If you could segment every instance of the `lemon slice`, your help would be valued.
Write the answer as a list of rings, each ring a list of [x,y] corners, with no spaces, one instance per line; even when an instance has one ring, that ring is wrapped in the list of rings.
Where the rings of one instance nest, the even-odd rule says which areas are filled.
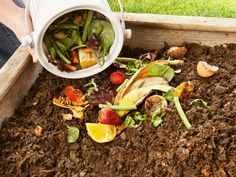
[[[110,142],[110,141],[114,140],[114,139],[116,135],[116,127],[113,125],[104,124],[96,123],[86,123],[86,127],[88,134],[95,142],[102,143]]]

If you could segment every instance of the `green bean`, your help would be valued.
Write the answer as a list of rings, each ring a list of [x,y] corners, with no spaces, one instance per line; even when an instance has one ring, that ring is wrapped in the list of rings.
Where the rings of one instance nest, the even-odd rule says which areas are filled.
[[[64,45],[65,45],[67,51],[68,50],[74,45],[74,41],[70,38],[68,37],[66,38],[62,40],[61,40]]]
[[[77,34],[78,32],[78,37],[77,44],[80,46],[84,45],[83,44],[81,37],[80,31],[78,29]]]
[[[54,24],[56,25],[52,25],[48,28],[53,31],[55,30],[62,29],[73,29],[77,30],[81,27],[79,25],[75,24]]]
[[[45,34],[43,40],[48,50],[52,47],[47,34]]]
[[[64,56],[63,54],[58,48],[55,42],[52,37],[49,36],[49,39],[51,43],[57,54],[62,61],[67,64],[71,64],[71,61]]]
[[[55,50],[52,46],[49,50],[49,52],[51,56],[51,57],[56,58],[57,55]]]
[[[66,48],[64,44],[61,42],[57,40],[56,42],[55,40],[56,45],[58,46],[59,50],[62,50],[60,51],[64,54],[66,52]]]
[[[73,30],[71,37],[71,38],[75,44],[77,44],[78,38],[79,37],[77,31],[75,30]]]
[[[88,33],[88,28],[92,20],[93,16],[93,11],[89,10],[88,13],[86,20],[86,23],[85,24],[83,33],[82,38],[82,42],[85,43],[87,39]]]

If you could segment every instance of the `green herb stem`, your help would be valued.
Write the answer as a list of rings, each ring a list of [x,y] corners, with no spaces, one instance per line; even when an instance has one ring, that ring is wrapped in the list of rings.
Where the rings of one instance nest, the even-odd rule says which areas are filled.
[[[121,106],[113,105],[99,104],[99,108],[111,108],[111,109],[119,111],[124,111],[135,110],[138,108],[134,105],[128,106]]]
[[[178,113],[182,121],[188,130],[190,128],[191,126],[191,125],[186,116],[181,106],[179,99],[179,97],[174,97],[174,102]]]
[[[122,57],[117,57],[116,61],[118,62],[122,62],[120,63],[125,62],[135,62],[139,59],[132,58]]]

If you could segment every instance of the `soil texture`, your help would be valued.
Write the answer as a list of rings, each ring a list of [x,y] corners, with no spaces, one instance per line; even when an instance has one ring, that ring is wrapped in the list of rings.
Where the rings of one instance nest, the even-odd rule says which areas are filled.
[[[176,70],[181,69],[180,73],[176,75],[169,85],[176,86],[185,81],[191,81],[194,86],[194,92],[186,99],[182,99],[181,104],[192,126],[188,131],[182,123],[173,103],[168,103],[168,108],[163,122],[155,129],[151,124],[151,119],[146,120],[137,128],[127,128],[110,143],[100,144],[93,141],[86,133],[85,122],[96,122],[98,115],[98,107],[87,109],[84,121],[76,119],[69,121],[64,121],[61,113],[69,113],[69,110],[60,108],[52,104],[52,99],[62,94],[64,88],[70,85],[85,91],[84,85],[92,78],[72,80],[57,77],[44,70],[33,85],[13,116],[3,122],[0,132],[0,176],[4,177],[29,176],[34,177],[38,176],[73,177],[88,177],[92,176],[105,177],[149,177],[153,176],[164,177],[221,177],[236,177],[236,44],[227,44],[213,47],[203,46],[196,44],[184,44],[188,50],[184,58],[184,65],[172,67]],[[202,60],[220,68],[216,74],[208,78],[199,77],[196,70],[197,63]],[[110,84],[109,77],[111,72],[117,70],[113,65],[93,78],[99,86],[106,84],[106,88],[115,91],[115,87]],[[74,126],[80,128],[80,136],[76,143],[67,143],[67,126]],[[139,49],[124,49],[121,55],[129,57],[137,57],[146,51]],[[200,98],[209,103],[210,109],[200,105],[190,105],[191,100]],[[36,137],[34,131],[37,125],[42,127],[42,137]],[[139,105],[141,111],[143,105]],[[158,55],[159,59],[162,52]]]

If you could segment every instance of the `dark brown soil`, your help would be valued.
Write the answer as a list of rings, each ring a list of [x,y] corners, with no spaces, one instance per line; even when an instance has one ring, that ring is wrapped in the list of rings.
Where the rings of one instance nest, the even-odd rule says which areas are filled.
[[[184,65],[175,69],[181,68],[182,72],[176,75],[170,84],[176,86],[183,81],[192,80],[195,89],[189,98],[181,101],[184,110],[192,125],[191,129],[187,131],[175,110],[173,103],[169,103],[169,108],[163,123],[156,128],[152,127],[150,120],[146,120],[139,128],[128,128],[123,132],[111,143],[99,144],[91,140],[86,131],[84,122],[75,119],[71,121],[63,121],[61,113],[68,111],[52,105],[52,98],[59,96],[66,86],[72,85],[83,90],[83,84],[87,82],[89,78],[80,80],[69,80],[57,77],[47,72],[43,71],[14,115],[9,119],[3,122],[0,132],[0,176],[54,176],[59,177],[68,176],[72,177],[93,176],[105,177],[118,176],[131,176],[144,177],[155,176],[164,177],[169,176],[178,177],[183,176],[188,177],[197,176],[236,177],[236,45],[224,45],[211,48],[194,44],[185,44],[188,49]],[[196,68],[199,59],[220,67],[220,71],[211,78],[202,78],[197,75]],[[80,136],[77,142],[73,144],[67,143],[67,126],[77,126],[80,130]],[[94,77],[99,86],[108,78],[109,74],[115,68],[111,68]],[[86,114],[86,122],[96,122],[98,109],[89,109]],[[207,101],[211,106],[210,110],[200,105],[190,105],[191,99],[200,98]],[[134,51],[124,51],[123,55],[134,57],[142,53],[142,49]],[[38,124],[43,128],[42,137],[37,138],[34,133],[34,129]]]

